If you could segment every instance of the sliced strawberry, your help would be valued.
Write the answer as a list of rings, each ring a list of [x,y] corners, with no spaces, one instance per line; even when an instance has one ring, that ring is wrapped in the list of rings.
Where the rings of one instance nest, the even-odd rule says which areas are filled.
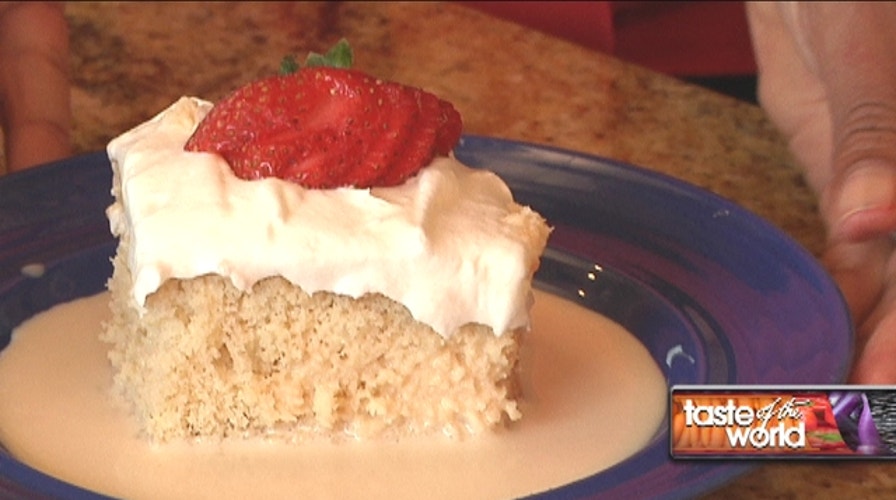
[[[377,110],[369,121],[365,120],[365,128],[369,129],[370,135],[380,139],[373,141],[368,141],[366,153],[363,160],[357,164],[352,174],[356,186],[386,185],[380,180],[388,173],[398,167],[397,161],[405,143],[413,138],[415,131],[415,124],[419,119],[419,112],[409,91],[395,84],[383,83],[376,88],[377,100]]]
[[[462,120],[460,114],[449,102],[439,99],[440,112],[438,115],[439,121],[435,146],[435,153],[438,155],[448,155],[454,148],[457,144],[462,133]]]
[[[268,177],[276,177],[304,185],[322,188],[334,188],[344,185],[342,181],[351,164],[348,158],[355,153],[350,142],[340,141],[335,130],[322,130],[312,133],[303,133],[298,141],[294,132],[288,132],[259,141],[250,142],[231,155],[231,167],[238,177],[251,180]],[[339,148],[330,147],[329,144],[342,144]]]
[[[431,161],[434,155],[435,130],[437,123],[436,115],[432,114],[438,112],[438,99],[431,95],[418,90],[406,96],[407,101],[406,106],[415,111],[415,119],[409,127],[408,133],[397,149],[393,158],[392,168],[385,171],[378,177],[377,183],[383,185],[394,185],[399,184],[412,175],[420,168],[416,165],[426,165]]]
[[[434,155],[447,155],[459,140],[462,126],[460,116],[451,104],[419,89],[376,79],[359,71],[323,67],[303,68],[292,75],[272,77],[252,83],[238,90],[217,104],[200,124],[185,146],[186,150],[218,153],[228,161],[237,176],[248,180],[274,176],[314,188],[330,188],[342,186],[367,187],[399,184],[431,161]]]

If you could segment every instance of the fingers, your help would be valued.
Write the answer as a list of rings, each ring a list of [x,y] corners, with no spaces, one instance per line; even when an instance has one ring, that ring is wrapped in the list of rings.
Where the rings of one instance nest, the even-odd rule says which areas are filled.
[[[893,252],[893,243],[884,238],[872,241],[855,243],[847,240],[833,240],[829,245],[823,257],[823,264],[837,283],[856,323],[862,322],[871,315],[874,309],[881,299],[886,282],[887,263]]]
[[[3,117],[4,140],[8,170],[13,171],[70,155],[70,92],[68,72],[68,30],[61,5],[36,2],[8,3],[0,3],[0,110]]]
[[[856,383],[896,383],[896,365],[893,361],[896,350],[896,257],[893,252],[896,245],[890,238],[879,238],[874,240],[858,243],[845,240],[833,240],[824,257],[825,264],[840,288],[852,314],[856,330],[855,360],[851,372],[850,381]]]
[[[896,365],[893,354],[896,350],[896,314],[892,314],[879,324],[879,329],[864,342],[857,345],[857,355],[848,380],[849,383],[871,385],[891,385],[896,383]]]
[[[849,379],[849,383],[866,384],[884,384],[891,385],[896,383],[896,364],[894,358],[896,351],[896,286],[890,285],[877,306],[867,319],[858,325],[858,336],[856,345],[855,359]]]

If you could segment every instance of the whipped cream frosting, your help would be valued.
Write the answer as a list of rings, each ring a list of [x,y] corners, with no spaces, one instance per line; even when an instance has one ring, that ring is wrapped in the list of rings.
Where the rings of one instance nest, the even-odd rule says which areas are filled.
[[[258,280],[279,275],[310,293],[323,290],[355,297],[375,291],[405,305],[413,316],[446,337],[471,321],[489,326],[498,334],[528,326],[532,276],[550,230],[537,213],[514,202],[507,185],[492,172],[466,167],[454,158],[439,157],[402,185],[384,188],[310,189],[275,178],[248,181],[237,178],[223,158],[216,154],[185,151],[182,147],[213,104],[197,98],[183,97],[153,118],[112,140],[106,147],[114,173],[113,192],[117,201],[107,209],[112,234],[127,240],[127,259],[133,279],[133,298],[139,306],[169,278],[189,279],[213,272],[229,278],[238,289],[249,290]]]

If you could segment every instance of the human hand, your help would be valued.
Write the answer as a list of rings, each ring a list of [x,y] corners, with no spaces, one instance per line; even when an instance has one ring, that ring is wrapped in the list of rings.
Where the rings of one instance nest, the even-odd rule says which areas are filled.
[[[70,135],[71,114],[68,69],[68,26],[63,14],[63,4],[42,2],[0,2],[0,124],[3,130],[7,171],[12,171],[66,157],[71,154]]]
[[[856,356],[849,380],[858,383],[896,383],[896,240],[892,237],[896,230],[896,54],[896,4],[890,3],[750,3],[747,8],[759,72],[759,102],[788,140],[790,149],[805,172],[807,180],[819,196],[821,214],[828,228],[828,243],[823,260],[842,291],[853,316],[857,332]]]

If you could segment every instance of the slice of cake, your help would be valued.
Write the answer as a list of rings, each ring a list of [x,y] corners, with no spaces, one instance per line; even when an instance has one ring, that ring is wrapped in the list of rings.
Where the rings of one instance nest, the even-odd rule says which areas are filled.
[[[319,436],[400,436],[438,432],[460,437],[520,419],[518,377],[520,341],[528,327],[532,277],[550,230],[538,213],[515,203],[507,186],[494,174],[462,165],[449,154],[460,135],[459,117],[450,105],[419,90],[375,80],[380,107],[372,114],[367,96],[358,102],[361,73],[342,69],[303,68],[298,78],[303,86],[296,104],[277,100],[267,111],[246,113],[246,102],[259,99],[258,87],[213,105],[200,99],[183,97],[152,119],[119,136],[108,144],[115,202],[107,211],[112,232],[120,240],[109,285],[112,317],[104,329],[117,391],[130,403],[146,434],[153,440],[268,435],[299,441]],[[305,106],[273,126],[252,114],[279,114]],[[417,108],[410,105],[390,94],[410,95]],[[321,88],[308,90],[309,83],[330,79]],[[407,167],[410,156],[420,165]]]

